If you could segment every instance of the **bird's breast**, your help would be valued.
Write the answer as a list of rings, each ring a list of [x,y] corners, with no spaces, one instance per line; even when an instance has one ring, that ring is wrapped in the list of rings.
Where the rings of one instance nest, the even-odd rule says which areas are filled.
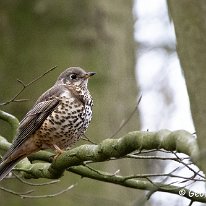
[[[71,92],[69,91],[71,90],[65,89],[60,95],[60,99],[62,97],[67,98],[71,98],[72,96]]]
[[[76,98],[70,96],[69,92],[65,92],[60,98],[60,103],[44,122],[38,132],[38,135],[40,135],[42,140],[42,144],[44,148],[49,147],[54,144],[58,145],[60,148],[64,149],[76,142],[85,132],[91,120],[92,116],[92,109],[91,105],[87,104],[83,104]]]

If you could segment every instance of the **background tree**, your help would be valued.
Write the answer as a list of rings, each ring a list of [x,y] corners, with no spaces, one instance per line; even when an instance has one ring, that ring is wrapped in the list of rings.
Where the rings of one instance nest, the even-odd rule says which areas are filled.
[[[181,65],[183,69],[188,91],[193,119],[195,126],[197,137],[201,151],[201,168],[206,171],[205,157],[206,139],[205,137],[206,129],[205,125],[206,121],[206,108],[205,104],[206,100],[206,95],[205,91],[206,85],[206,77],[205,73],[206,57],[205,59],[206,49],[205,37],[206,31],[206,24],[205,20],[206,16],[206,2],[203,0],[196,1],[194,0],[189,0],[175,1],[169,0],[168,4],[171,16],[174,23],[177,41],[177,50]]]

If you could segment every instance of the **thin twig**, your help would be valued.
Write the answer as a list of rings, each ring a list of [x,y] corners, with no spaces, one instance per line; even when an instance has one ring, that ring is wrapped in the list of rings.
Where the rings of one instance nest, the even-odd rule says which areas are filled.
[[[35,196],[31,195],[23,195],[25,194],[19,196],[23,199],[28,198],[34,198],[32,199],[37,198],[35,199],[44,198],[50,198],[58,196],[72,189],[72,187],[73,189],[75,185],[78,185],[76,184],[78,183],[74,184],[71,185],[65,189],[53,194],[43,195],[33,195]]]
[[[90,141],[90,137],[89,139],[85,134],[82,136],[85,136],[81,139],[89,142],[92,144],[98,145],[96,144],[98,143],[96,143],[91,140]]]
[[[139,104],[140,104],[142,97],[142,93],[138,99],[137,103],[134,109],[126,120],[122,122],[122,123],[115,133],[109,138],[112,138],[118,134],[121,130],[130,120],[137,110]]]
[[[147,159],[152,160],[150,159],[163,160],[169,160],[170,161],[171,160],[179,162],[181,161],[177,158],[168,157],[156,156],[138,156],[133,154],[129,154],[125,156],[126,158],[137,159]],[[182,160],[189,159],[186,157],[184,158],[182,158]]]
[[[185,163],[182,161],[181,163],[185,166],[191,171],[195,174],[193,175],[201,176],[199,177],[206,178],[202,175],[198,173],[201,171],[196,172],[195,170],[190,167]],[[175,153],[177,152],[171,152],[178,158],[180,157]]]
[[[17,83],[18,81],[22,86],[22,87],[18,93],[13,97],[9,100],[5,102],[1,103],[0,102],[0,106],[3,106],[8,104],[12,102],[20,102],[26,100],[24,99],[17,99],[18,96],[28,87],[32,84],[34,83],[50,72],[56,68],[58,67],[56,66],[55,66],[51,68],[36,78],[30,82],[26,84],[21,80],[19,79],[17,79]]]
[[[125,177],[125,179],[129,179],[140,178],[155,177],[170,177],[183,179],[188,181],[192,181],[192,180],[205,182],[205,180],[203,179],[191,179],[191,177],[185,177],[181,176],[168,173],[168,174],[161,173],[159,174],[143,174],[133,175]]]
[[[195,201],[191,200],[188,206],[192,206],[193,202]]]
[[[35,191],[34,190],[30,190],[25,192],[16,192],[7,188],[1,187],[0,188],[0,189],[13,195],[21,196],[22,195],[26,195],[31,193]]]
[[[41,183],[32,183],[25,180],[20,177],[14,173],[12,174],[21,182],[28,185],[33,186],[43,186],[53,184],[60,182],[60,180],[55,180],[47,182]]]
[[[146,154],[156,152],[166,153],[173,154],[169,151],[167,151],[163,149],[151,149],[149,150],[141,150],[133,152],[132,154],[137,155],[142,154]]]

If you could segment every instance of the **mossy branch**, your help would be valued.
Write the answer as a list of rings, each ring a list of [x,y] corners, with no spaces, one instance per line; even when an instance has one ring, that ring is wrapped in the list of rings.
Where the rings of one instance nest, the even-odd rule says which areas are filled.
[[[168,130],[162,130],[158,132],[145,132],[135,131],[128,134],[118,139],[107,139],[102,142],[98,145],[83,145],[68,151],[58,157],[51,165],[48,170],[52,174],[59,176],[63,173],[66,168],[76,165],[79,165],[86,161],[100,162],[109,160],[111,158],[121,158],[130,153],[136,150],[164,149],[168,151],[175,151],[183,153],[189,155],[194,162],[198,159],[198,147],[195,138],[189,133],[185,131],[181,130],[172,132]],[[55,174],[57,170],[59,174]]]
[[[106,139],[97,145],[86,144],[67,151],[62,154],[52,161],[51,153],[45,151],[41,151],[28,157],[31,160],[42,160],[46,162],[29,163],[31,162],[26,158],[16,165],[15,170],[21,171],[22,176],[26,178],[44,178],[53,179],[60,178],[66,170],[88,178],[95,179],[101,181],[108,182],[128,187],[154,192],[158,191],[171,193],[179,195],[179,191],[183,188],[172,185],[168,185],[160,182],[153,182],[149,181],[149,178],[145,181],[134,178],[128,178],[115,174],[111,174],[92,169],[84,164],[88,161],[93,162],[98,162],[107,161],[111,159],[116,159],[123,158],[128,154],[137,151],[156,149],[163,149],[167,151],[174,151],[186,154],[191,158],[192,162],[198,166],[198,161],[199,151],[196,139],[193,135],[183,130],[174,131],[172,132],[168,130],[161,130],[157,132],[147,132],[137,131],[131,132],[120,138],[116,139]],[[192,201],[206,202],[205,196],[189,195],[189,189],[184,188],[186,192],[184,196],[188,198]],[[8,149],[10,145],[4,138],[0,136],[0,149]]]
[[[19,125],[19,123],[18,119],[14,116],[1,110],[0,111],[0,119],[1,119],[7,122],[11,126],[12,132],[12,136],[14,137],[16,133],[16,131]]]

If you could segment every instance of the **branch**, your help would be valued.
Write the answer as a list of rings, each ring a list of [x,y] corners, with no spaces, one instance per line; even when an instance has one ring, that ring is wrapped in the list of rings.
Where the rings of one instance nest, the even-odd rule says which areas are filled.
[[[107,139],[102,142],[98,145],[90,145],[86,144],[73,149],[69,150],[65,152],[57,158],[51,163],[37,163],[31,164],[27,160],[25,164],[21,164],[20,168],[18,165],[18,170],[27,171],[24,174],[25,177],[36,178],[46,178],[53,179],[61,177],[65,170],[70,167],[83,164],[86,161],[99,162],[106,161],[112,158],[119,158],[124,157],[128,154],[137,150],[164,149],[168,151],[175,151],[186,154],[192,158],[193,162],[197,164],[196,160],[198,159],[198,147],[195,138],[189,133],[183,130],[171,132],[168,130],[162,130],[158,132],[142,132],[138,131],[132,132],[118,139]],[[51,162],[51,152],[47,157],[43,155],[47,153],[41,152],[44,157],[46,161]],[[4,149],[4,147],[10,145],[3,140],[3,144],[0,145],[0,149]]]
[[[2,187],[0,187],[0,190],[4,191],[11,194],[19,196],[24,195],[25,195],[29,194],[33,192],[33,190],[31,190],[24,192],[16,192],[12,190]]]
[[[33,198],[37,199],[44,198],[52,198],[60,195],[70,190],[76,186],[78,184],[75,184],[71,185],[64,189],[60,191],[53,194],[41,195],[34,195],[22,194],[18,195],[23,199],[28,198],[32,199],[31,198],[35,199]]]
[[[85,177],[98,180],[104,182],[108,182],[126,187],[137,189],[144,190],[159,192],[165,192],[169,193],[183,196],[189,199],[194,202],[196,201],[199,202],[206,203],[206,197],[201,194],[195,192],[182,187],[172,186],[174,185],[168,185],[156,182],[147,181],[132,179],[128,179],[123,176],[111,174],[112,173],[104,173],[97,170],[98,171],[91,170],[90,168],[82,166],[75,166],[70,168],[69,167],[68,171],[80,175],[81,177]]]
[[[16,133],[17,129],[19,125],[19,123],[18,119],[14,116],[1,110],[0,111],[0,119],[4,120],[5,121],[9,124],[10,124],[10,125],[12,129],[12,136],[14,137]]]
[[[64,170],[70,166],[79,165],[86,161],[100,162],[109,160],[111,158],[119,158],[123,157],[128,154],[137,150],[163,149],[170,151],[175,151],[186,154],[191,157],[192,161],[197,164],[198,155],[198,148],[196,140],[191,134],[183,130],[171,132],[168,130],[162,130],[158,132],[142,132],[138,131],[132,132],[118,139],[107,139],[102,142],[98,145],[83,145],[68,151],[61,155],[53,162],[49,168],[48,168],[51,174],[55,174],[61,176]],[[59,173],[53,172],[57,170]]]
[[[22,87],[17,94],[13,96],[10,100],[6,101],[7,102],[0,103],[0,106],[3,106],[8,104],[12,102],[19,102],[27,100],[28,99],[17,99],[22,92],[28,87],[37,81],[50,72],[56,68],[58,67],[56,66],[55,66],[51,68],[36,78],[30,82],[26,84],[21,80],[17,79],[17,83],[18,82],[20,83]]]
[[[184,197],[188,198],[193,201],[206,202],[206,198],[199,195],[199,197],[189,195],[189,190],[185,188],[176,186],[169,184],[169,185],[164,182],[153,182],[150,178],[155,175],[141,175],[121,176],[116,174],[111,174],[100,171],[98,171],[87,166],[88,163],[99,162],[124,158],[128,158],[128,154],[134,153],[136,155],[139,150],[139,154],[146,152],[149,150],[153,151],[157,150],[174,152],[174,151],[186,154],[191,157],[191,159],[197,166],[198,154],[198,148],[196,140],[191,134],[183,130],[176,131],[172,132],[168,130],[162,130],[158,132],[146,132],[136,131],[129,133],[118,139],[107,139],[97,145],[92,145],[86,144],[64,152],[53,161],[51,157],[53,154],[45,151],[41,151],[28,157],[30,161],[26,158],[19,162],[14,170],[20,171],[22,176],[26,178],[39,178],[56,179],[61,177],[66,170],[82,176],[101,181],[108,182],[124,186],[143,190],[166,192],[179,195],[179,191],[183,188],[185,192]],[[10,143],[6,142],[3,137],[0,137],[0,149],[4,149],[9,147]],[[174,161],[178,161],[183,164],[184,159],[180,159],[176,154]],[[44,162],[29,163],[34,160],[43,160]],[[170,174],[165,175],[167,178],[178,177]],[[183,180],[194,180],[191,178],[186,178],[182,177]],[[144,178],[147,180],[137,180],[137,178]],[[198,173],[194,171],[195,177]]]

